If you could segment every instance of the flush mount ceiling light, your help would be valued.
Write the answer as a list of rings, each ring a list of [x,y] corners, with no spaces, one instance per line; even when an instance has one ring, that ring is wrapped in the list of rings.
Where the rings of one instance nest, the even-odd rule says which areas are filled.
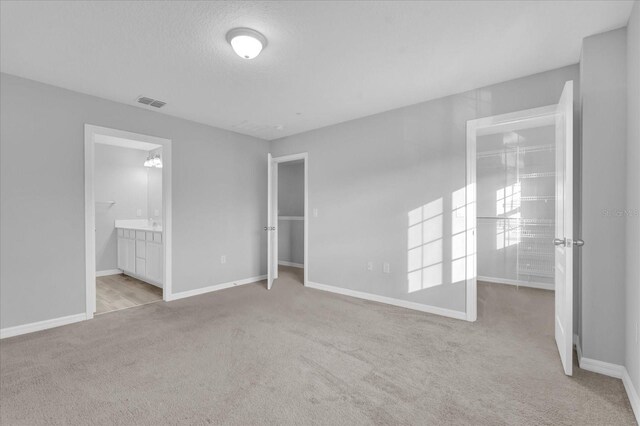
[[[235,52],[241,57],[245,59],[252,59],[258,56],[262,50],[266,47],[267,43],[266,37],[260,33],[250,28],[233,28],[226,35],[226,39],[230,44]]]
[[[152,157],[150,153],[149,155],[145,161],[143,166],[151,168],[153,167],[158,168],[162,168],[162,162],[160,156],[161,155],[155,154],[157,155],[153,156]]]

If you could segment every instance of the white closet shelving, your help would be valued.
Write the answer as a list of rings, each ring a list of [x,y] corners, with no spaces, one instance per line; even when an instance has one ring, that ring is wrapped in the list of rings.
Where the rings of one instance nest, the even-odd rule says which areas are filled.
[[[554,248],[553,243],[555,224],[554,214],[555,204],[555,146],[546,142],[554,139],[553,128],[512,133],[508,135],[492,135],[479,139],[477,157],[478,229],[478,275],[488,279],[524,284],[535,283],[544,286],[552,286],[554,277]]]

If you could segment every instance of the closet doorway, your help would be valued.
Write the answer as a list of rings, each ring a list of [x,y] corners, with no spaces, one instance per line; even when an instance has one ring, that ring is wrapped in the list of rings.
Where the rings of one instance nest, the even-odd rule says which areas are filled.
[[[268,153],[268,210],[266,231],[267,235],[268,252],[267,267],[268,273],[267,288],[271,289],[275,280],[280,278],[284,280],[306,285],[308,273],[308,153],[301,153],[274,158]]]
[[[573,248],[584,243],[573,238],[573,85],[571,80],[564,85],[559,104],[474,120],[467,122],[467,186],[465,208],[467,243],[467,315],[469,320],[476,321],[478,303],[477,282],[481,281],[488,285],[511,285],[516,287],[531,287],[553,293],[548,295],[549,302],[553,301],[553,323],[555,338],[564,370],[567,375],[572,375],[573,339]],[[550,325],[552,318],[547,318]]]

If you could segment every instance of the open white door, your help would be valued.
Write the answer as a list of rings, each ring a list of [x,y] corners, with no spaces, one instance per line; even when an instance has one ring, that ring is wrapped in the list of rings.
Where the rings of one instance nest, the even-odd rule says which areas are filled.
[[[565,373],[572,376],[573,356],[573,247],[584,244],[581,240],[574,240],[573,235],[573,81],[568,81],[565,85],[557,108],[556,123],[556,185],[555,220],[555,338]]]
[[[277,215],[276,209],[277,207],[277,167],[270,153],[268,155],[268,205],[267,226],[264,228],[267,233],[267,263],[267,288],[271,289],[275,278],[277,278],[277,237],[276,233]]]

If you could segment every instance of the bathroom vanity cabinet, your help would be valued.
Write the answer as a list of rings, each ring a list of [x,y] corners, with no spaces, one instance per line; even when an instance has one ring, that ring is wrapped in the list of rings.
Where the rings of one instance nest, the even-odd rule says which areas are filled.
[[[163,235],[161,230],[154,229],[126,228],[117,228],[117,267],[126,274],[159,287],[163,288]]]

